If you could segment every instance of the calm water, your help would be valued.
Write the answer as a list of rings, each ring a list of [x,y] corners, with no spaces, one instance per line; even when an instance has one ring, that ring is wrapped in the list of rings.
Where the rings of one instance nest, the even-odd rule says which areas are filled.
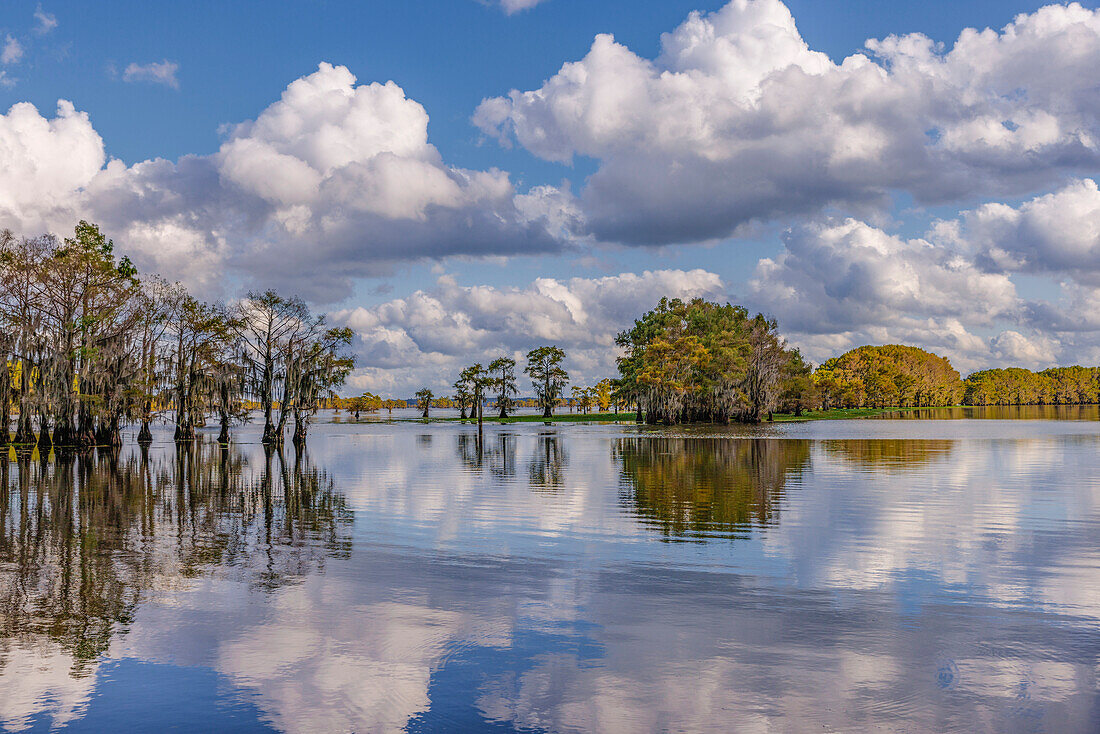
[[[0,728],[16,731],[188,730],[377,731],[1006,731],[1095,732],[1100,728],[1100,423],[1093,420],[990,420],[874,420],[793,424],[756,429],[642,429],[631,426],[487,426],[482,441],[469,426],[410,424],[316,425],[307,454],[267,457],[256,444],[244,443],[227,454],[208,444],[182,454],[162,438],[145,456],[129,445],[118,455],[0,465]]]

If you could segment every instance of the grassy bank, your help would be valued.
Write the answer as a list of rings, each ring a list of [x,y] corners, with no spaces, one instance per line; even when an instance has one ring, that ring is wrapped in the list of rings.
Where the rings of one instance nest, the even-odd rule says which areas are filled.
[[[559,413],[548,419],[540,415],[526,415],[512,416],[502,421],[495,415],[491,416],[487,415],[483,419],[485,423],[541,423],[545,422],[558,423],[634,423],[636,413]],[[821,420],[840,420],[872,417],[917,409],[913,408],[855,408],[851,409],[832,409],[824,411],[806,411],[800,416],[778,413],[773,414],[774,422],[795,422]],[[456,422],[464,422],[458,417],[448,417],[436,420]],[[476,422],[466,418],[466,422]]]
[[[793,422],[819,420],[836,420],[874,417],[887,414],[905,412],[916,410],[918,408],[867,408],[833,409],[822,411],[806,411],[800,416],[776,413],[774,417],[774,422]]]

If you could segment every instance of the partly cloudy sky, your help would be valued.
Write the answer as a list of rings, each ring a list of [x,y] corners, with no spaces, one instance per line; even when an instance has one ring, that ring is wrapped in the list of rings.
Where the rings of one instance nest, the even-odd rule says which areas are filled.
[[[986,366],[1100,363],[1100,17],[1095,3],[971,2],[867,3],[856,0],[653,0],[411,0],[405,3],[332,2],[304,9],[249,3],[188,5],[7,2],[0,11],[0,223],[22,234],[65,233],[80,218],[95,220],[142,269],[182,281],[206,298],[232,298],[248,288],[272,286],[299,295],[356,331],[360,363],[352,387],[405,397],[422,384],[443,389],[462,365],[555,342],[567,350],[576,380],[587,384],[614,373],[614,335],[663,295],[731,300],[775,316],[787,338],[817,363],[859,344],[905,342],[943,352],[965,373]]]

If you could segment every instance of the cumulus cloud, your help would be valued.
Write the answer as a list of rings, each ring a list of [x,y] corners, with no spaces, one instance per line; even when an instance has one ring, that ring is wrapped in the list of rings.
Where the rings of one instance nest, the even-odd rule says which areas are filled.
[[[775,259],[762,259],[749,286],[753,298],[767,301],[789,329],[825,333],[893,323],[916,311],[926,318],[946,319],[966,317],[970,323],[988,324],[999,317],[1012,316],[1018,305],[1014,283],[1004,274],[986,273],[956,253],[923,239],[904,240],[855,219],[808,225],[789,230],[784,237],[785,251]]]
[[[0,51],[0,63],[7,65],[18,63],[22,58],[24,54],[24,48],[18,39],[10,35],[7,35]]]
[[[859,344],[897,342],[917,344],[949,355],[963,371],[1012,363],[1040,369],[1063,361],[1093,362],[1100,359],[1100,283],[1100,193],[1093,179],[1080,179],[1016,205],[988,203],[950,219],[935,221],[923,237],[906,239],[854,218],[825,219],[794,226],[784,233],[782,253],[760,260],[746,286],[749,303],[776,316],[793,340],[818,362]],[[1057,298],[1021,297],[1012,277],[1030,273],[1060,276]]]
[[[785,249],[778,257],[761,259],[748,285],[748,300],[778,318],[785,332],[817,362],[860,344],[900,342],[919,345],[950,355],[963,371],[981,365],[991,357],[989,342],[980,332],[1023,317],[1023,305],[1008,275],[985,272],[957,251],[923,239],[904,239],[860,221],[848,219],[809,224],[790,229],[783,237]]]
[[[0,115],[0,169],[6,173],[0,180],[0,225],[32,232],[51,228],[57,221],[69,219],[74,202],[74,194],[91,183],[104,165],[105,155],[103,141],[93,128],[86,113],[78,112],[70,102],[60,101],[54,119],[45,119],[30,103],[19,103],[11,107],[6,115]]]
[[[1094,169],[1100,161],[1100,107],[1090,81],[1100,58],[1100,13],[1075,4],[1050,6],[1017,18],[1001,30],[965,30],[946,52],[920,34],[868,41],[867,50],[836,63],[805,44],[787,7],[777,0],[734,0],[713,14],[692,13],[680,27],[662,36],[658,58],[644,59],[608,35],[599,35],[583,60],[567,63],[540,88],[485,100],[472,118],[485,134],[518,143],[543,159],[566,162],[579,155],[597,159],[600,167],[577,196],[586,220],[582,229],[603,240],[650,244],[692,241],[728,236],[746,222],[812,213],[832,204],[860,210],[883,202],[891,191],[907,191],[923,202],[945,202],[969,197],[1028,192],[1069,171]]]
[[[724,299],[724,283],[718,275],[704,270],[662,270],[592,278],[573,278],[567,281],[541,277],[526,287],[461,286],[450,276],[442,276],[433,291],[422,291],[369,308],[359,308],[333,313],[334,322],[350,326],[357,334],[361,369],[351,379],[355,387],[390,394],[409,394],[426,383],[443,390],[462,367],[500,355],[521,359],[528,350],[546,344],[557,344],[570,355],[567,366],[575,380],[586,385],[615,374],[615,334],[664,297]]]
[[[46,119],[30,104],[15,105],[0,123],[0,168],[17,173],[0,181],[0,225],[26,232],[68,230],[78,217],[96,220],[141,267],[195,284],[216,283],[229,271],[260,282],[289,288],[323,303],[339,300],[349,292],[352,279],[384,272],[398,262],[452,255],[490,255],[559,251],[563,241],[550,233],[548,216],[536,207],[519,208],[509,175],[499,170],[466,170],[447,165],[428,139],[426,110],[393,82],[358,85],[348,68],[322,63],[317,71],[291,83],[281,97],[254,120],[232,127],[217,154],[150,160],[128,167],[116,159],[105,164],[104,144],[86,115],[61,101],[56,118]]]
[[[177,73],[179,69],[178,63],[165,60],[161,62],[152,62],[144,64],[131,63],[125,68],[122,77],[125,82],[148,82],[163,85],[175,89],[179,88]]]
[[[1033,367],[1048,367],[1054,365],[1054,356],[1060,345],[1054,340],[1048,337],[1040,335],[1026,336],[1017,331],[1009,329],[1002,332],[991,339],[990,344],[993,355],[1003,364],[1022,365]]]
[[[1100,284],[1100,191],[1092,178],[1071,182],[1051,193],[1034,198],[1016,207],[1000,203],[989,203],[962,214],[959,219],[938,223],[934,235],[974,253],[984,267],[995,271],[1061,274],[1093,284]]]
[[[41,35],[47,34],[58,26],[58,22],[55,15],[47,12],[42,7],[39,3],[34,13],[34,18],[36,22],[35,31]]]

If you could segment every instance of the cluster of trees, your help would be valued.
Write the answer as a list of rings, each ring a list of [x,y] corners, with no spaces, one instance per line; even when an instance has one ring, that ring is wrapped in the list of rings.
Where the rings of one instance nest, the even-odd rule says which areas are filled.
[[[517,361],[509,357],[498,357],[484,367],[480,362],[463,369],[453,385],[455,393],[450,399],[452,404],[460,409],[460,418],[475,418],[481,423],[486,400],[492,398],[499,412],[499,418],[506,418],[513,409],[517,394]],[[556,346],[542,346],[527,352],[524,372],[531,378],[538,406],[542,408],[544,417],[551,417],[553,409],[561,398],[570,377],[562,365],[566,357],[565,352]],[[424,418],[429,418],[435,395],[431,389],[423,388],[416,393],[416,404]]]
[[[338,412],[342,410],[353,414],[357,417],[361,412],[374,413],[384,409],[391,413],[394,409],[407,408],[407,401],[383,398],[370,392],[366,392],[359,396],[349,397],[338,397],[322,402],[322,406],[334,409]]]
[[[60,240],[52,236],[20,238],[7,231],[0,233],[0,364],[6,364],[9,379],[0,380],[0,444],[78,447],[121,445],[120,427],[127,423],[140,424],[139,441],[151,441],[150,424],[160,416],[172,414],[176,440],[189,441],[210,415],[221,424],[221,442],[228,443],[231,422],[244,418],[251,403],[264,413],[263,443],[280,445],[290,416],[294,421],[294,441],[303,442],[319,400],[343,383],[354,362],[343,350],[351,343],[351,330],[327,328],[324,317],[313,315],[301,299],[284,297],[272,291],[251,294],[232,306],[204,303],[189,295],[183,287],[154,277],[142,280],[128,258],[116,258],[113,245],[95,225],[81,221],[71,237]],[[17,417],[14,439],[9,432],[13,411]]]
[[[1060,405],[1093,404],[1100,402],[1100,368],[1089,368],[1078,366],[1052,368],[1038,372],[1020,368],[992,369],[975,372],[966,378],[963,401],[965,405],[983,406],[996,405]]]
[[[577,408],[584,414],[588,413],[591,409],[597,409],[601,411],[606,411],[613,406],[617,414],[618,410],[619,393],[615,389],[615,383],[610,379],[605,378],[591,387],[573,386],[571,390],[570,406]]]
[[[759,422],[764,415],[785,405],[799,412],[812,400],[813,384],[810,365],[778,335],[776,321],[759,314],[752,316],[743,307],[727,304],[723,306],[699,298],[689,301],[662,299],[655,308],[637,320],[632,328],[619,334],[616,341],[626,354],[618,360],[620,376],[616,383],[618,399],[637,406],[638,419],[669,424],[700,421],[726,423],[730,421]]]
[[[963,396],[964,386],[960,376],[947,359],[915,347],[900,345],[859,347],[823,363],[814,373],[814,380],[819,393],[819,402],[824,409],[839,407],[849,408],[918,407],[957,405]]]

